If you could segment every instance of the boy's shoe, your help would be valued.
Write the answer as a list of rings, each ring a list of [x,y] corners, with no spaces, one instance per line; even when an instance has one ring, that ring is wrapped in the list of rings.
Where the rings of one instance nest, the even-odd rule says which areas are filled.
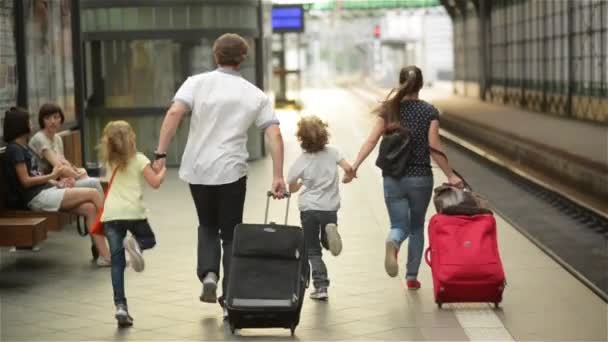
[[[385,260],[385,269],[387,274],[391,277],[397,276],[398,272],[398,260],[397,262],[398,249],[397,245],[392,241],[386,241]]]
[[[123,245],[129,257],[131,266],[136,272],[140,272],[144,270],[145,264],[142,252],[137,241],[132,236],[128,236],[123,240]]]
[[[101,256],[100,256],[95,260],[95,264],[99,267],[111,267],[111,261]]]
[[[406,280],[406,283],[408,290],[416,290],[420,289],[421,285],[421,283],[417,280]]]
[[[321,300],[323,301],[328,299],[328,293],[327,288],[323,287],[316,289],[310,294],[310,298],[314,300]]]
[[[206,276],[204,277],[203,282],[203,287],[202,292],[200,298],[199,296],[200,301],[210,303],[217,303],[217,297],[216,293],[217,289],[218,276],[213,272],[208,272]]]
[[[340,255],[342,248],[342,243],[341,238],[338,232],[338,228],[336,224],[331,223],[326,225],[325,229],[330,252],[335,256]]]
[[[126,304],[117,304],[116,306],[116,310],[115,317],[120,328],[129,327],[133,326],[133,318],[129,315]]]

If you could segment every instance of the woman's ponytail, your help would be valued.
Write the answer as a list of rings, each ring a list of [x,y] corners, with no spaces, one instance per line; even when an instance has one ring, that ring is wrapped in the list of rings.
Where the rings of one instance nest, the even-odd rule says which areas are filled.
[[[384,118],[384,119],[387,124],[399,122],[399,114],[400,104],[405,96],[416,94],[419,92],[423,84],[423,78],[421,70],[417,67],[412,65],[402,68],[399,75],[399,88],[393,89],[391,91],[387,96],[386,100],[377,108],[374,111]]]

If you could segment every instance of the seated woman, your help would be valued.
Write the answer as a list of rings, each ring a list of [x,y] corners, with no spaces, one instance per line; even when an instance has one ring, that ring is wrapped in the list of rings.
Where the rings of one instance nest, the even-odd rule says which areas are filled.
[[[8,204],[14,208],[21,208],[26,207],[33,211],[47,211],[52,212],[65,211],[85,216],[89,227],[93,225],[98,211],[103,204],[103,199],[99,191],[89,188],[64,188],[56,179],[66,172],[66,166],[62,165],[53,168],[50,174],[42,175],[38,168],[39,159],[27,145],[27,140],[31,132],[31,124],[28,113],[24,110],[19,108],[12,108],[6,112],[3,125],[4,133],[4,139],[7,143],[4,161],[4,171],[7,181],[9,194],[13,195]],[[110,266],[110,256],[105,237],[98,235],[93,235],[93,239],[99,254],[96,262],[98,266]]]
[[[39,166],[40,170],[43,174],[49,174],[54,167],[65,166],[59,178],[60,184],[66,187],[78,187],[93,188],[103,193],[99,179],[88,177],[85,169],[76,167],[67,160],[64,155],[63,142],[57,133],[65,119],[64,113],[58,105],[51,103],[47,103],[42,105],[39,111],[38,119],[40,130],[30,139],[29,146],[38,156],[41,162]]]

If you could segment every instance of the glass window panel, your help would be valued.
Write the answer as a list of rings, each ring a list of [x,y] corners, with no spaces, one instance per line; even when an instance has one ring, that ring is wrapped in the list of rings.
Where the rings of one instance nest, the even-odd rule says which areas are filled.
[[[10,107],[15,105],[17,100],[16,63],[16,58],[14,36],[13,5],[11,1],[0,2],[0,136],[2,136],[3,122],[4,112]]]
[[[50,2],[41,0],[24,0],[26,33],[26,63],[28,83],[28,97],[29,109],[31,113],[37,113],[40,106],[47,102],[55,102],[63,108],[67,122],[75,121],[73,67],[71,49],[71,11],[70,0],[63,0]]]
[[[109,9],[109,25],[108,29],[117,31],[122,30],[124,29],[123,16],[123,9],[121,8],[113,8]]]
[[[171,12],[171,8],[155,8],[155,17],[156,21],[155,28],[164,29],[170,29],[172,24]]]
[[[96,30],[98,30],[102,31],[106,30],[110,27],[109,22],[109,9],[95,9],[94,11],[96,15]]]
[[[138,8],[137,11],[138,12],[138,16],[137,29],[142,30],[155,28],[155,13],[153,8]]]
[[[184,29],[189,27],[188,12],[188,8],[186,7],[176,7],[172,9],[172,19],[173,23],[172,27],[176,29]]]
[[[137,8],[126,8],[122,9],[123,16],[122,18],[123,22],[123,26],[125,30],[134,30],[138,29],[139,23],[138,24],[139,18],[138,12]]]

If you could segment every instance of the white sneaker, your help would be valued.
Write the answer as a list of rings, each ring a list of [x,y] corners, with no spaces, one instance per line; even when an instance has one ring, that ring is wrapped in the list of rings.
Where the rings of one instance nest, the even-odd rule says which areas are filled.
[[[99,256],[96,260],[95,262],[98,267],[111,267],[111,261],[101,256]]]
[[[123,244],[125,250],[128,254],[130,261],[131,266],[136,272],[140,272],[144,270],[145,265],[143,256],[140,248],[138,242],[131,236],[129,236],[124,239]]]
[[[119,304],[116,306],[116,310],[115,317],[120,328],[129,327],[133,325],[133,318],[129,315],[127,307],[125,304]]]
[[[397,245],[392,241],[386,241],[385,258],[385,270],[387,274],[391,277],[395,277],[398,273],[398,263],[397,259],[398,249]]]
[[[325,230],[329,247],[330,252],[335,256],[340,255],[342,248],[342,243],[341,238],[338,232],[338,228],[336,224],[331,223],[326,225]]]
[[[322,287],[317,289],[316,289],[310,294],[310,298],[316,300],[327,300],[328,298],[328,293],[327,288]]]
[[[203,287],[202,292],[200,298],[199,296],[200,301],[210,303],[217,303],[217,293],[216,295],[217,288],[218,276],[213,272],[208,272],[203,281]]]

